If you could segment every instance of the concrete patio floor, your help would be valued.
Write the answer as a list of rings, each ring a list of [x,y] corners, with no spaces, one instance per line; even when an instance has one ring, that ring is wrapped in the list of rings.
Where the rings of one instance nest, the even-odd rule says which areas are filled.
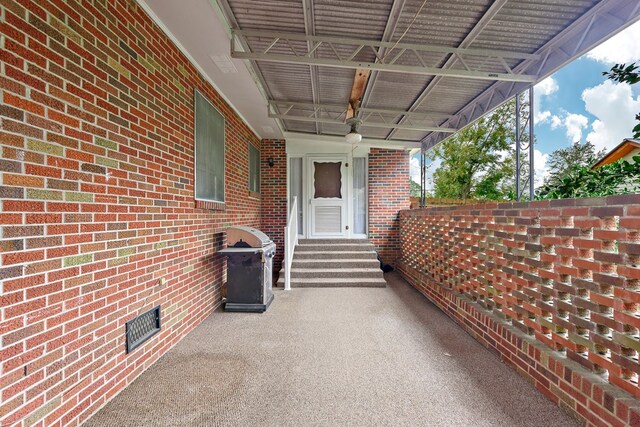
[[[403,425],[412,426],[577,426],[577,422],[541,395],[527,382],[467,334],[395,273],[386,274],[388,288],[350,288],[277,290],[274,302],[265,314],[254,314],[215,312],[139,378],[97,413],[85,426],[299,426]]]

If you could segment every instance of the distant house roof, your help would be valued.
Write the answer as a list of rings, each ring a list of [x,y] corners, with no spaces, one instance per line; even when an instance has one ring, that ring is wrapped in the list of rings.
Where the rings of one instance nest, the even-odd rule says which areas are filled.
[[[600,167],[604,165],[613,163],[623,158],[631,153],[637,152],[633,154],[640,154],[640,140],[628,138],[629,139],[624,139],[621,143],[605,155],[592,166],[592,170],[593,169]]]

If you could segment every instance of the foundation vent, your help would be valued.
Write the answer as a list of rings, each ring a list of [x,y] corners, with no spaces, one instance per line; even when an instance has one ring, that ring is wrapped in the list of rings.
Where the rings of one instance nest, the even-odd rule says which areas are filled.
[[[126,323],[126,349],[127,353],[132,351],[154,335],[159,332],[161,327],[160,316],[160,305],[159,305],[140,315]]]

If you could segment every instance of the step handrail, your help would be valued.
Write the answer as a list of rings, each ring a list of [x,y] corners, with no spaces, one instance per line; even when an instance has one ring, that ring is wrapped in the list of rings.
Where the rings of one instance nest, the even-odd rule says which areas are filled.
[[[291,267],[295,248],[298,243],[298,228],[297,197],[295,196],[292,198],[290,211],[287,220],[287,225],[284,229],[284,273],[285,277],[284,290],[291,290]]]

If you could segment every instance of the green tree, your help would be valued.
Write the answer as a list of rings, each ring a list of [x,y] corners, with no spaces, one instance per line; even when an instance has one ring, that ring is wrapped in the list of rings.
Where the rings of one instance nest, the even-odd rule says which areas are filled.
[[[412,179],[410,179],[410,196],[413,197],[420,197],[421,195],[421,188],[420,184],[416,182]]]
[[[617,64],[611,68],[609,72],[603,72],[604,76],[611,80],[632,85],[636,84],[640,82],[640,65],[633,63],[629,65],[623,64]],[[633,129],[633,134],[634,138],[640,138],[640,113],[635,115],[635,119],[639,122]]]
[[[536,199],[552,199],[594,197],[640,192],[640,156],[634,156],[631,162],[622,160],[593,169],[588,166],[581,166],[575,167],[566,174],[557,182],[545,185],[539,188],[536,193]]]
[[[552,185],[560,182],[562,178],[578,168],[591,166],[606,153],[604,149],[596,153],[594,145],[588,141],[583,144],[579,142],[574,142],[571,146],[555,150],[550,154],[548,162],[549,170],[549,174],[544,181],[544,185]]]
[[[513,141],[514,127],[514,100],[499,108],[490,115],[479,119],[436,146],[430,153],[432,159],[441,159],[443,163],[434,171],[434,195],[438,198],[473,199],[503,199],[512,193],[514,170]]]

